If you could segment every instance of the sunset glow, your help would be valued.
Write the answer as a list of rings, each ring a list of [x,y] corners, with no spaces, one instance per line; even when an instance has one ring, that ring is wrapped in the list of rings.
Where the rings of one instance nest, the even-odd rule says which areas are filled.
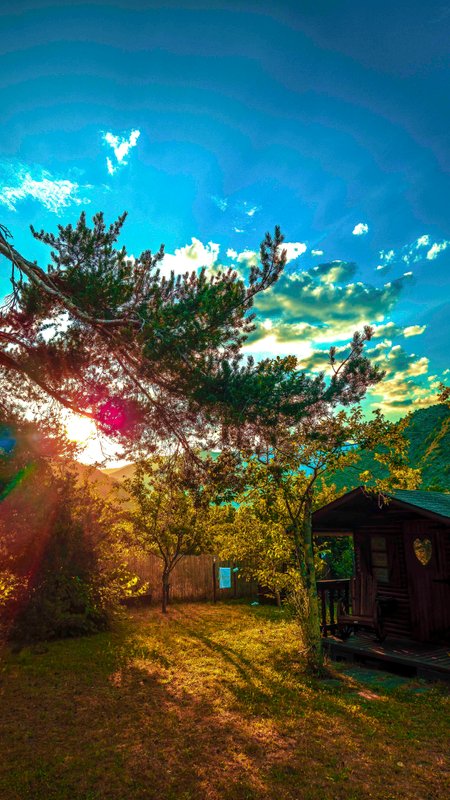
[[[94,421],[85,417],[74,415],[66,421],[66,430],[68,438],[76,442],[83,444],[96,435],[96,427]]]

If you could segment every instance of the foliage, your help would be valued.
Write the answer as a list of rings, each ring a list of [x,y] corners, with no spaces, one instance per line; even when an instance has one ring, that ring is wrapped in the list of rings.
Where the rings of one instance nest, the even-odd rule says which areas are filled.
[[[401,420],[398,425],[406,442],[408,463],[411,468],[420,470],[421,477],[419,488],[445,492],[450,490],[450,410],[444,403],[422,409],[418,409]],[[358,452],[358,459],[353,465],[342,468],[330,475],[328,479],[334,481],[339,494],[360,485],[360,474],[369,471],[378,478],[387,477],[387,469],[375,459],[375,452],[365,450]]]
[[[110,614],[117,606],[120,599],[133,591],[138,580],[130,574],[126,566],[127,552],[117,507],[93,494],[88,485],[78,486],[74,473],[66,472],[59,476],[51,475],[52,501],[47,500],[45,507],[46,525],[34,530],[27,542],[22,542],[20,557],[11,558],[17,575],[21,577],[20,590],[13,595],[5,609],[10,637],[24,641],[81,635],[104,629],[108,624]]]
[[[51,420],[47,419],[47,427],[41,422],[39,426],[16,415],[1,414],[0,430],[0,607],[5,611],[27,584],[26,575],[39,560],[41,544],[46,533],[53,509],[53,470],[62,470],[74,451]],[[52,433],[47,432],[53,427]]]
[[[273,593],[277,598],[278,602],[289,586],[290,576],[287,571],[287,565],[291,562],[292,548],[284,526],[278,520],[261,513],[257,507],[250,505],[241,505],[238,510],[222,514],[222,519],[216,519],[214,524],[215,546],[220,557],[238,563],[240,572],[247,580],[255,580],[261,586]]]
[[[247,488],[237,497],[241,501],[235,511],[232,507],[220,508],[210,515],[216,550],[222,558],[231,560],[239,564],[240,573],[248,580],[254,580],[265,590],[267,595],[274,595],[279,603],[293,588],[297,580],[295,569],[295,553],[289,529],[290,519],[285,507],[281,492],[274,490],[269,503],[264,493],[258,495]],[[326,567],[324,559],[329,551],[329,543],[323,543],[315,549],[316,572],[318,577],[322,577]],[[322,505],[334,498],[333,488],[326,490],[322,488],[316,499],[317,505]],[[302,476],[298,475],[298,486],[300,486]]]
[[[369,386],[382,376],[363,354],[364,345],[371,335],[370,327],[354,335],[348,355],[338,363],[335,348],[330,350],[332,374],[328,381],[323,373],[313,376],[300,372],[294,357],[241,362],[241,348],[255,324],[251,308],[256,295],[269,289],[277,280],[287,260],[280,229],[262,239],[259,264],[250,268],[245,280],[229,269],[167,277],[160,273],[164,252],[146,250],[136,259],[129,257],[125,249],[116,247],[126,214],[107,228],[102,214],[95,214],[91,229],[82,213],[76,226],[59,226],[57,235],[32,230],[34,237],[51,248],[51,262],[45,270],[27,260],[13,248],[6,234],[0,237],[0,252],[11,264],[12,296],[3,310],[0,356],[5,391],[14,397],[39,399],[43,394],[73,410],[92,416],[100,429],[118,437],[126,446],[147,456],[166,439],[188,450],[193,436],[209,447],[214,439],[239,445],[251,443],[261,428],[267,431],[283,421],[286,425],[359,400]]]
[[[175,452],[164,456],[155,455],[153,459],[138,462],[133,477],[124,483],[133,501],[133,508],[128,514],[134,532],[134,542],[145,551],[154,553],[163,561],[162,584],[162,611],[166,612],[169,599],[170,575],[177,564],[184,556],[197,554],[204,550],[209,540],[209,530],[207,522],[210,498],[206,488],[201,483],[195,463],[184,453]]]
[[[437,491],[450,491],[450,409],[445,403],[424,409],[419,409],[411,414],[408,418],[404,434],[409,443],[409,457],[411,464],[420,468],[422,477],[420,489],[433,489]]]
[[[0,507],[0,607],[3,629],[9,636],[25,640],[72,635],[88,632],[104,627],[111,609],[116,605],[120,597],[133,589],[133,577],[126,570],[126,553],[118,507],[111,501],[97,496],[87,481],[81,486],[77,472],[72,467],[73,448],[56,432],[50,438],[43,427],[17,418],[3,419],[0,442],[0,488],[2,501]]]
[[[75,517],[70,507],[72,503],[65,492],[64,504],[58,504],[47,539],[43,545],[40,562],[28,580],[24,596],[20,597],[9,633],[11,638],[23,641],[74,636],[95,632],[106,627],[107,617],[94,588],[95,576],[98,570],[95,550],[89,534]],[[63,484],[59,488],[60,493],[70,488]]]
[[[375,461],[386,471],[382,479],[367,470],[360,474],[359,480],[368,490],[383,494],[392,486],[414,489],[420,478],[418,472],[409,468],[407,460],[407,446],[400,427],[385,420],[379,412],[375,412],[371,421],[364,418],[360,407],[355,406],[349,412],[327,413],[290,428],[279,426],[272,434],[269,442],[261,443],[256,453],[246,452],[242,467],[245,477],[243,483],[245,487],[238,499],[240,504],[249,507],[242,515],[250,514],[250,526],[236,525],[234,529],[235,540],[225,545],[224,556],[233,551],[235,559],[241,546],[243,555],[251,552],[258,571],[270,580],[275,591],[279,591],[278,579],[291,592],[302,626],[308,665],[312,671],[320,670],[322,661],[316,584],[318,558],[314,548],[312,532],[312,511],[335,497],[335,487],[326,483],[323,477],[345,467],[353,467],[358,463],[359,451],[375,452]],[[255,540],[261,539],[253,550],[248,546],[252,528]],[[286,565],[283,577],[276,576],[282,562]],[[255,552],[259,552],[260,562],[255,561]],[[273,537],[276,537],[277,549],[273,548]],[[264,563],[265,552],[268,560]]]
[[[280,230],[276,227],[274,236],[266,235],[260,247],[260,264],[251,268],[245,282],[230,268],[207,273],[205,269],[180,276],[161,274],[164,246],[154,253],[147,249],[136,259],[117,246],[126,214],[107,228],[101,213],[95,215],[90,229],[83,212],[76,226],[58,226],[58,234],[32,231],[35,238],[51,248],[51,262],[45,270],[27,260],[11,246],[6,228],[0,238],[0,252],[11,264],[12,295],[3,311],[0,358],[5,385],[23,399],[26,390],[31,398],[43,393],[70,408],[93,417],[102,430],[126,440],[140,441],[145,452],[157,441],[170,438],[187,446],[187,431],[204,432],[210,426],[210,416],[234,418],[242,412],[243,386],[255,390],[265,383],[259,369],[250,364],[239,367],[240,347],[254,327],[251,309],[255,295],[269,288],[277,279],[286,261]],[[273,388],[274,378],[268,375],[266,393]]]
[[[320,547],[320,570],[316,570],[317,578],[349,578],[353,576],[354,572],[354,546],[352,537],[348,536],[342,536],[340,537],[334,537],[328,540],[324,537],[317,537],[315,540],[315,553]]]

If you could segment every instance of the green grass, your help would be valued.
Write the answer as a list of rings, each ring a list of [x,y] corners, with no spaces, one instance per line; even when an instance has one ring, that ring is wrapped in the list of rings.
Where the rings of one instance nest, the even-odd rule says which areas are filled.
[[[448,722],[448,699],[443,688],[343,667],[334,668],[334,679],[321,682],[305,677],[298,651],[296,625],[276,609],[229,603],[216,605],[178,605],[164,619],[157,609],[135,611],[116,624],[113,631],[90,638],[49,643],[45,652],[3,653],[0,680],[0,800],[160,800],[383,800],[442,800],[449,796],[447,752]]]

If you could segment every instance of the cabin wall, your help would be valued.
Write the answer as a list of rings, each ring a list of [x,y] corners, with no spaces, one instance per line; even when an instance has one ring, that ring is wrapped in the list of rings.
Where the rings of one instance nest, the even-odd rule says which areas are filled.
[[[450,632],[450,529],[433,520],[415,515],[387,511],[383,516],[370,518],[356,530],[354,535],[356,571],[375,575],[376,570],[373,563],[371,540],[373,536],[381,536],[386,538],[389,567],[389,582],[378,582],[378,595],[382,598],[395,600],[395,608],[386,615],[386,628],[388,635],[412,638],[423,641],[444,639],[448,641]],[[431,542],[431,557],[428,564],[422,565],[414,553],[414,543],[416,539]]]
[[[408,520],[404,524],[404,537],[408,575],[413,632],[416,637],[423,640],[432,639],[447,638],[450,631],[450,529],[445,527],[434,521],[421,518]],[[429,562],[423,565],[415,555],[414,541],[431,545]]]
[[[396,607],[386,616],[386,631],[388,635],[395,637],[412,637],[412,623],[404,547],[402,522],[386,515],[381,518],[376,518],[369,520],[358,528],[354,533],[356,571],[365,574],[372,574],[372,557],[370,540],[372,536],[386,536],[388,559],[390,568],[389,583],[378,583],[378,593],[381,599],[393,599]]]

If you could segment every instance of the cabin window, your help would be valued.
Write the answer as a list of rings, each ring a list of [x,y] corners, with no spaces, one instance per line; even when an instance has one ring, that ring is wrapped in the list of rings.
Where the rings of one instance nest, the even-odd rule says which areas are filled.
[[[386,537],[377,535],[371,537],[371,550],[372,572],[378,583],[389,583],[389,568]]]
[[[426,538],[416,538],[413,542],[413,549],[416,557],[419,562],[425,567],[430,561],[432,556],[432,543],[430,539]]]

